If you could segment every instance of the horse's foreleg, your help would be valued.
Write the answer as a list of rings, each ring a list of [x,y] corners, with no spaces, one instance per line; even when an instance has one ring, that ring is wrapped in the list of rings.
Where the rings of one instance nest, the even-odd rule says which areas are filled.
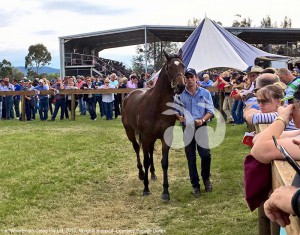
[[[171,200],[170,199],[169,191],[168,190],[169,186],[168,181],[168,156],[170,147],[166,144],[164,140],[162,140],[162,158],[161,163],[163,171],[163,192],[161,196],[161,199],[167,201]]]
[[[136,140],[135,131],[132,129],[125,129],[129,140],[132,142],[132,145],[135,151],[137,159],[137,167],[139,171],[139,178],[140,180],[144,180],[144,175],[143,166],[140,159],[140,146]]]
[[[145,174],[143,170],[143,166],[140,159],[140,146],[136,141],[134,142],[133,143],[133,147],[136,153],[137,161],[137,167],[139,171],[139,178],[140,180],[144,180],[145,176]]]
[[[143,195],[146,196],[150,194],[149,185],[148,175],[150,164],[150,155],[148,149],[145,149],[143,145],[144,161],[145,174],[144,181],[144,188]]]
[[[155,142],[154,143],[150,145],[149,149],[150,159],[150,166],[151,178],[152,180],[156,180],[157,178],[157,176],[155,174],[155,169],[153,159],[154,146]]]

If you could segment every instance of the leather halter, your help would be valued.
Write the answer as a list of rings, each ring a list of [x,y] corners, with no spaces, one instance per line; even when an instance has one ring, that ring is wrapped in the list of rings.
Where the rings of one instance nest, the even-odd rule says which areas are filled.
[[[167,62],[165,69],[166,74],[168,77],[171,83],[171,88],[174,89],[175,87],[174,82],[178,76],[182,76],[184,79],[184,74],[180,73],[177,74],[174,78],[173,80],[169,74],[168,70],[168,66],[169,67]],[[176,60],[180,62],[182,65],[183,63],[183,62],[180,58],[176,58]]]

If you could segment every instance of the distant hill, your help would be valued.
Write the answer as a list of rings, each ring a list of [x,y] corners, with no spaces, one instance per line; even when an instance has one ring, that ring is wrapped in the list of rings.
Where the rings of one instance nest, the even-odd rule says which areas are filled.
[[[54,68],[45,66],[39,69],[39,74],[46,73],[46,74],[50,74],[54,73],[58,74],[60,73],[60,69],[58,69]],[[14,67],[24,73],[24,75],[27,75],[27,68],[26,70],[24,66],[16,66],[18,67]]]

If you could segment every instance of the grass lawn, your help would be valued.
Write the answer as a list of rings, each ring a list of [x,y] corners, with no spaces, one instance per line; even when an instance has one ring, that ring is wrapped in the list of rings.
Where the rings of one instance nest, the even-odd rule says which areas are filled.
[[[200,198],[195,198],[191,193],[191,186],[189,181],[187,163],[183,149],[170,150],[169,166],[170,202],[164,202],[159,199],[162,192],[162,174],[160,162],[161,158],[159,140],[156,145],[155,158],[156,174],[159,180],[150,182],[151,196],[142,197],[143,182],[138,179],[135,154],[130,143],[127,139],[120,119],[108,121],[99,118],[94,122],[90,121],[88,116],[77,116],[77,121],[59,120],[52,122],[41,122],[37,120],[32,122],[22,122],[15,120],[0,122],[1,133],[0,168],[0,235],[6,231],[30,230],[37,234],[44,232],[50,234],[59,232],[64,233],[131,234],[190,234],[257,234],[257,212],[251,213],[248,208],[244,199],[243,180],[243,160],[250,149],[240,143],[246,129],[245,125],[233,126],[227,125],[225,138],[222,144],[212,150],[212,174],[211,178],[214,189],[212,193],[204,193],[202,184],[202,194]]]

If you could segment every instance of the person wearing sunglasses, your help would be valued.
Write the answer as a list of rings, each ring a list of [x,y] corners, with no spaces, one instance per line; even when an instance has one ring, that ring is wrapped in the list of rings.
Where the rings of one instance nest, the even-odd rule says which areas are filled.
[[[299,147],[294,144],[294,141],[300,141],[300,131],[299,129],[292,131],[284,132],[291,119],[292,119],[296,128],[300,128],[300,86],[298,86],[296,91],[294,94],[293,104],[290,104],[286,106],[279,106],[277,110],[278,115],[272,123],[262,132],[257,136],[253,140],[254,144],[251,150],[251,154],[259,161],[263,163],[269,163],[273,160],[279,159],[283,159],[282,155],[275,146],[273,140],[272,135],[274,135],[277,140],[278,144],[284,147],[290,154],[295,160],[300,160]]]
[[[113,110],[114,94],[112,93],[106,93],[102,94],[102,99],[104,111],[105,117],[106,115],[106,120],[112,120],[113,116]],[[97,89],[111,89],[116,88],[110,81],[107,77],[104,81],[104,85],[102,85]]]
[[[280,83],[274,83],[274,84],[266,86],[257,90],[256,95],[256,101],[259,109],[253,108],[255,107],[245,110],[244,115],[246,121],[249,124],[255,125],[260,124],[267,124],[271,123],[276,119],[278,115],[277,110],[281,104],[284,96],[284,88],[280,86]],[[292,121],[290,121],[284,130],[293,130],[297,129]]]

